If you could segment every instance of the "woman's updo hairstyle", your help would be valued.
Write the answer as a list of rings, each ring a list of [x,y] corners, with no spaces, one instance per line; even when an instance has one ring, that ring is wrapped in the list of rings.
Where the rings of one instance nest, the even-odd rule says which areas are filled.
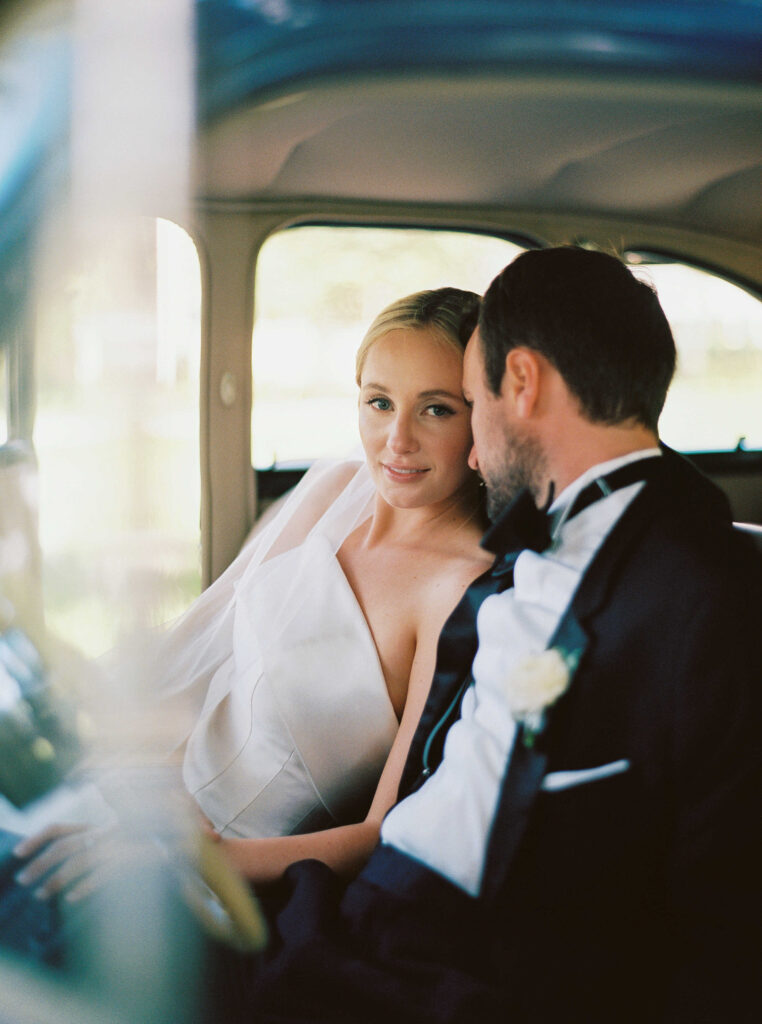
[[[427,329],[432,331],[446,344],[462,353],[477,323],[481,299],[476,293],[451,287],[418,292],[396,301],[385,308],[372,322],[360,345],[356,357],[356,379],[359,386],[362,370],[369,350],[375,342],[392,330],[403,329]]]

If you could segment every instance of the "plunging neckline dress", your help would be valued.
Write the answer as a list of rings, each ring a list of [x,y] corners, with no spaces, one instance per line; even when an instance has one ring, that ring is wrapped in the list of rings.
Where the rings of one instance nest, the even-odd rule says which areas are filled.
[[[316,533],[303,544],[259,566],[255,580],[242,581],[237,590],[233,653],[214,676],[198,721],[188,740],[183,768],[184,784],[222,835],[254,837],[305,832],[360,819],[367,810],[396,732],[398,724],[368,624],[328,539]],[[284,605],[290,605],[288,625],[283,629]],[[267,642],[277,631],[280,638],[277,644]]]
[[[268,526],[247,544],[230,567],[178,621],[154,653],[144,655],[164,716],[167,741],[184,749],[183,781],[203,812],[223,836],[256,838],[311,831],[363,819],[399,726],[368,623],[336,555],[345,538],[371,514],[375,492],[367,467],[353,463],[326,463],[313,467]],[[310,508],[324,506],[326,480],[332,498],[315,523]],[[296,530],[297,541],[288,532],[306,511],[307,528]],[[338,473],[345,483],[336,496],[334,482]]]

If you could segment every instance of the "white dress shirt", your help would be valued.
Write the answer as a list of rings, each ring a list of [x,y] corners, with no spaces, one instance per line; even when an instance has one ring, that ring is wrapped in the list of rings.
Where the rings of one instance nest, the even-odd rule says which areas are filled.
[[[661,454],[657,448],[638,451],[591,468],[559,494],[550,510],[554,516],[553,543],[543,554],[525,549],[515,563],[513,588],[484,599],[477,617],[478,649],[473,665],[474,684],[464,694],[461,717],[449,730],[442,763],[424,785],[393,808],[382,823],[381,839],[431,868],[473,896],[480,892],[487,842],[516,730],[504,693],[505,684],[522,661],[545,650],[589,563],[606,536],[643,485],[641,481],[610,493],[565,522],[564,514],[580,491],[596,479],[632,461]]]

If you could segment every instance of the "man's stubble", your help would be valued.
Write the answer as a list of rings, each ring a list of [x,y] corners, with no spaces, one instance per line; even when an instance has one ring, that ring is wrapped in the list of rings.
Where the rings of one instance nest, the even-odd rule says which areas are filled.
[[[524,488],[528,488],[537,502],[547,475],[546,470],[547,461],[542,447],[537,438],[505,425],[503,434],[504,444],[500,459],[486,468],[480,465],[481,474],[487,488],[487,511],[489,518],[493,522]]]

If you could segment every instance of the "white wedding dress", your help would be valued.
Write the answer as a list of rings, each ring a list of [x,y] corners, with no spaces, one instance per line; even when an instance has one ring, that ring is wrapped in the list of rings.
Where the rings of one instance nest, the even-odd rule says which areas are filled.
[[[269,524],[249,541],[227,571],[208,589],[151,652],[151,675],[160,684],[163,706],[171,711],[172,741],[184,745],[183,780],[203,812],[223,836],[262,837],[309,831],[361,819],[367,810],[398,727],[375,646],[364,615],[335,555],[342,542],[372,511],[374,489],[365,465],[333,463],[312,468]],[[323,511],[326,493],[335,494],[337,479],[349,480],[315,523],[315,510]]]

